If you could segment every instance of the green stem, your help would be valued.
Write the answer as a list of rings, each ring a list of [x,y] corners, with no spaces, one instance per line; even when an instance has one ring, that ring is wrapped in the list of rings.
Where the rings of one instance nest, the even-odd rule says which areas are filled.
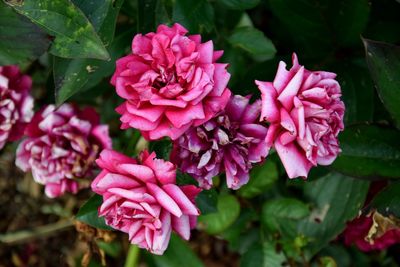
[[[73,220],[64,220],[55,223],[41,226],[35,228],[31,230],[23,230],[15,232],[0,235],[0,243],[4,243],[9,245],[14,244],[23,243],[33,239],[40,238],[53,234],[59,231],[65,230],[73,226]]]
[[[140,250],[138,246],[131,244],[129,248],[124,267],[136,267],[139,259]]]

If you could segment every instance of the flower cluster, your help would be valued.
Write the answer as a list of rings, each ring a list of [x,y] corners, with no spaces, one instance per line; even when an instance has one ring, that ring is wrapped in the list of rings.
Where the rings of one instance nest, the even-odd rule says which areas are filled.
[[[168,244],[172,230],[179,234],[182,238],[188,240],[190,236],[190,230],[195,226],[199,212],[195,205],[194,200],[200,189],[192,185],[182,186],[176,186],[176,166],[170,162],[155,158],[155,153],[142,152],[136,160],[111,150],[104,150],[96,162],[102,170],[92,184],[92,190],[103,196],[103,203],[99,209],[99,215],[104,217],[107,224],[118,230],[128,233],[130,242],[157,254],[163,254]]]
[[[130,242],[157,254],[164,254],[173,230],[184,239],[189,239],[191,229],[195,227],[200,212],[196,206],[195,199],[201,189],[193,185],[178,186],[176,182],[177,168],[193,176],[204,189],[212,188],[212,178],[225,172],[227,187],[237,190],[249,181],[251,168],[265,159],[273,146],[276,150],[290,178],[307,177],[310,168],[318,164],[327,165],[332,163],[340,151],[338,135],[343,129],[344,103],[340,100],[341,90],[334,73],[308,70],[299,64],[294,53],[292,69],[287,70],[285,62],[280,62],[274,82],[255,81],[261,92],[261,98],[250,103],[251,96],[233,95],[227,87],[230,76],[226,69],[228,64],[216,63],[224,51],[214,51],[212,40],[202,44],[200,35],[187,35],[187,30],[177,23],[171,27],[160,25],[155,32],[137,35],[133,38],[131,53],[116,61],[116,69],[111,80],[118,95],[125,101],[115,110],[121,115],[122,129],[133,128],[139,129],[146,140],[156,140],[166,137],[172,138],[173,146],[169,161],[157,159],[155,153],[141,152],[137,159],[131,158],[112,150],[107,126],[101,124],[97,113],[91,107],[81,111],[74,105],[64,104],[57,108],[53,104],[43,108],[32,117],[32,99],[28,94],[31,84],[30,78],[20,74],[17,67],[0,67],[0,149],[7,140],[16,140],[25,129],[26,138],[21,142],[17,150],[16,165],[24,171],[32,171],[35,181],[45,185],[45,194],[50,197],[57,197],[67,192],[76,193],[79,188],[78,179],[92,176],[95,160],[101,171],[91,185],[92,190],[104,198],[98,212],[109,226],[128,234]]]
[[[45,192],[48,197],[57,197],[67,192],[77,193],[78,189],[78,183],[74,178],[83,178],[90,176],[95,160],[102,149],[111,148],[111,140],[108,134],[108,126],[99,124],[100,123],[98,114],[91,107],[81,111],[69,104],[64,104],[57,108],[53,105],[49,105],[35,114],[32,120],[27,126],[25,130],[26,138],[20,144],[17,151],[16,165],[23,171],[32,171],[32,175],[36,182],[45,185]]]
[[[177,23],[171,27],[160,25],[156,33],[152,32],[145,35],[138,34],[134,38],[132,44],[132,54],[119,59],[116,63],[116,70],[112,78],[111,83],[116,86],[116,90],[119,96],[127,100],[116,109],[122,115],[121,120],[123,129],[131,127],[139,129],[146,139],[155,140],[167,136],[172,139],[176,139],[192,126],[197,126],[210,119],[223,109],[228,101],[231,94],[227,86],[230,76],[226,69],[227,64],[215,63],[222,55],[222,51],[214,51],[212,40],[202,44],[200,35],[185,36],[187,30]]]
[[[29,93],[31,88],[32,82],[30,77],[22,74],[17,66],[0,66],[0,149],[2,149],[7,141],[15,141],[21,138],[23,134],[25,125],[30,121],[33,115],[33,99]]]

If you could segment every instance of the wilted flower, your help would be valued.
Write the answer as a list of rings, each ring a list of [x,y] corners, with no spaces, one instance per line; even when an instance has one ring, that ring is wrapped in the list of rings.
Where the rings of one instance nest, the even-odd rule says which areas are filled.
[[[116,70],[110,82],[115,85],[118,95],[126,100],[116,111],[121,114],[122,128],[125,129],[130,127],[139,129],[146,139],[155,140],[167,136],[174,140],[176,139],[192,126],[197,126],[213,117],[224,108],[232,93],[226,88],[230,75],[226,70],[227,64],[216,63],[217,59],[221,57],[223,51],[214,51],[212,40],[202,44],[200,35],[185,36],[187,30],[179,24],[175,24],[171,28],[164,25],[159,26],[156,33],[152,32],[145,35],[138,34],[134,38],[132,44],[132,53],[118,60],[116,64]]]
[[[362,251],[366,252],[374,250],[383,250],[394,244],[400,243],[400,229],[391,229],[382,234],[382,236],[376,238],[372,241],[368,241],[368,234],[370,230],[374,223],[372,215],[368,216],[363,215],[347,223],[347,227],[343,233],[344,242],[346,245],[350,245],[354,244]]]
[[[340,100],[341,94],[341,87],[335,79],[336,74],[323,71],[310,71],[299,65],[296,54],[293,54],[293,67],[287,72],[285,62],[280,62],[276,76],[273,82],[255,81],[262,94],[262,106],[261,119],[270,123],[268,134],[266,138],[269,148],[274,146],[290,178],[294,178],[299,176],[306,177],[311,167],[318,165],[329,165],[334,161],[340,151],[339,143],[337,137],[339,132],[343,130],[343,117],[345,109],[344,103]]]
[[[400,229],[397,227],[391,227],[390,220],[384,221],[384,217],[376,211],[374,211],[369,214],[362,214],[348,223],[346,228],[341,235],[345,244],[348,246],[355,244],[359,250],[366,252],[376,250],[383,250],[388,248],[389,246],[400,243]],[[364,208],[368,206],[369,204],[378,193],[387,186],[387,181],[375,181],[370,184],[369,192],[366,200],[364,204]]]
[[[16,165],[21,169],[26,172],[31,170],[35,181],[45,185],[45,192],[48,197],[57,197],[67,192],[77,193],[78,189],[78,183],[74,178],[84,178],[91,175],[95,160],[102,149],[111,147],[111,140],[108,134],[108,126],[100,124],[99,116],[93,108],[87,108],[81,111],[69,104],[64,104],[57,108],[53,105],[49,105],[35,114],[30,124],[26,127],[25,132],[27,138],[22,141],[17,150]]]
[[[265,142],[265,138],[267,134],[267,127],[262,125],[258,122],[261,108],[261,102],[257,100],[254,104],[249,104],[250,97],[245,97],[237,95],[231,98],[226,107],[225,111],[220,113],[216,117],[197,127],[190,129],[175,142],[171,156],[171,160],[177,164],[184,172],[188,173],[198,180],[201,187],[208,189],[212,186],[212,178],[225,171],[228,188],[237,189],[248,182],[249,178],[249,172],[252,167],[252,164],[261,162],[267,156],[268,150]]]
[[[103,170],[92,183],[92,190],[103,196],[103,202],[99,209],[99,216],[103,216],[109,226],[129,234],[130,242],[155,254],[163,254],[169,242],[172,229],[187,241],[190,236],[190,229],[195,227],[199,213],[194,203],[195,197],[201,190],[193,185],[181,186],[176,186],[176,166],[170,162],[155,158],[155,153],[142,152],[137,160],[111,150],[104,150],[96,162]]]
[[[31,88],[32,82],[29,76],[21,74],[19,68],[16,66],[0,66],[0,149],[2,149],[7,141],[14,141],[20,139],[22,136],[26,125],[31,119],[33,115],[33,98],[29,95]]]

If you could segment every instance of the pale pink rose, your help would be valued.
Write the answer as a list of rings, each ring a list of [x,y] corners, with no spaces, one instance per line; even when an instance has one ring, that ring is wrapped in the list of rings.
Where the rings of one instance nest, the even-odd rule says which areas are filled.
[[[343,117],[345,110],[344,103],[340,100],[341,90],[339,83],[335,80],[336,74],[323,71],[309,71],[299,64],[296,54],[293,54],[293,67],[288,71],[284,62],[280,62],[276,76],[273,82],[255,81],[262,94],[262,106],[261,119],[271,123],[266,139],[269,148],[274,146],[285,168],[289,178],[302,177],[307,177],[310,167],[318,165],[329,165],[334,161],[340,151],[338,136],[339,132],[343,130]]]
[[[116,109],[121,115],[122,129],[131,128],[138,128],[146,139],[155,140],[167,136],[174,140],[180,136],[192,126],[197,126],[212,118],[215,114],[224,109],[230,97],[231,93],[227,87],[230,75],[226,70],[227,64],[215,63],[222,55],[222,51],[214,51],[212,40],[202,44],[200,35],[192,35],[186,36],[187,30],[179,24],[175,24],[171,27],[160,25],[156,33],[152,32],[145,35],[139,34],[134,37],[132,44],[132,53],[116,61],[116,70],[110,82],[116,87],[117,94],[126,101]]]
[[[68,104],[64,104],[57,108],[53,105],[49,105],[35,114],[31,123],[26,126],[25,133],[27,138],[22,141],[17,150],[16,165],[25,172],[31,171],[35,181],[41,184],[45,185],[45,192],[47,196],[52,198],[60,196],[66,192],[77,193],[79,186],[76,178],[90,178],[94,166],[94,162],[102,149],[111,148],[111,140],[108,134],[108,126],[100,124],[99,116],[93,108],[87,108],[81,111],[75,106]]]
[[[96,162],[102,170],[92,184],[92,190],[103,197],[103,202],[99,209],[99,216],[104,217],[107,224],[116,229],[129,234],[130,242],[155,254],[163,254],[168,245],[172,230],[176,232],[184,239],[188,240],[190,236],[190,230],[195,227],[199,211],[194,203],[196,196],[201,190],[193,185],[181,186],[176,186],[176,166],[170,162],[155,158],[155,153],[142,152],[136,160],[112,150],[104,150]]]
[[[7,141],[16,141],[22,137],[26,124],[30,121],[33,115],[33,98],[29,95],[31,88],[32,82],[30,77],[22,74],[17,66],[0,66],[0,149],[2,149]]]

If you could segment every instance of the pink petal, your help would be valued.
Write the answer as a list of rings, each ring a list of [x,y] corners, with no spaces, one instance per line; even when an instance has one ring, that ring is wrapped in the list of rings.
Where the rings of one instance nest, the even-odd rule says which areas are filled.
[[[280,119],[280,115],[279,110],[276,99],[277,99],[277,94],[276,90],[270,82],[255,81],[258,87],[261,92],[261,102],[262,100],[261,112],[260,121],[264,120],[272,123],[277,121]]]
[[[307,177],[308,173],[312,166],[312,165],[307,159],[304,153],[293,142],[286,145],[283,145],[278,137],[275,142],[275,148],[284,166],[286,171],[289,178],[303,177]]]
[[[179,218],[175,217],[172,217],[172,226],[173,230],[177,232],[184,240],[189,240],[190,236],[190,225],[189,216],[187,215],[183,215]]]
[[[304,72],[304,67],[301,67],[299,70],[286,86],[280,94],[278,98],[278,99],[287,110],[291,110],[293,106],[293,100],[294,96],[296,96],[301,86],[303,80]]]
[[[183,110],[167,110],[165,113],[170,122],[174,125],[172,126],[179,128],[191,122],[196,119],[203,119],[206,117],[205,116],[202,103],[200,103],[196,105],[190,105]]]
[[[199,215],[199,212],[197,208],[177,185],[173,184],[168,184],[163,186],[162,185],[163,190],[176,202],[184,214],[189,215]]]
[[[151,183],[147,183],[146,185],[148,189],[151,193],[157,200],[161,206],[174,215],[178,217],[182,216],[182,211],[176,203],[165,191],[155,184]]]
[[[143,182],[155,182],[155,178],[154,173],[152,169],[146,166],[137,164],[123,163],[125,164],[120,164],[118,165],[119,171],[120,172],[134,177]]]

